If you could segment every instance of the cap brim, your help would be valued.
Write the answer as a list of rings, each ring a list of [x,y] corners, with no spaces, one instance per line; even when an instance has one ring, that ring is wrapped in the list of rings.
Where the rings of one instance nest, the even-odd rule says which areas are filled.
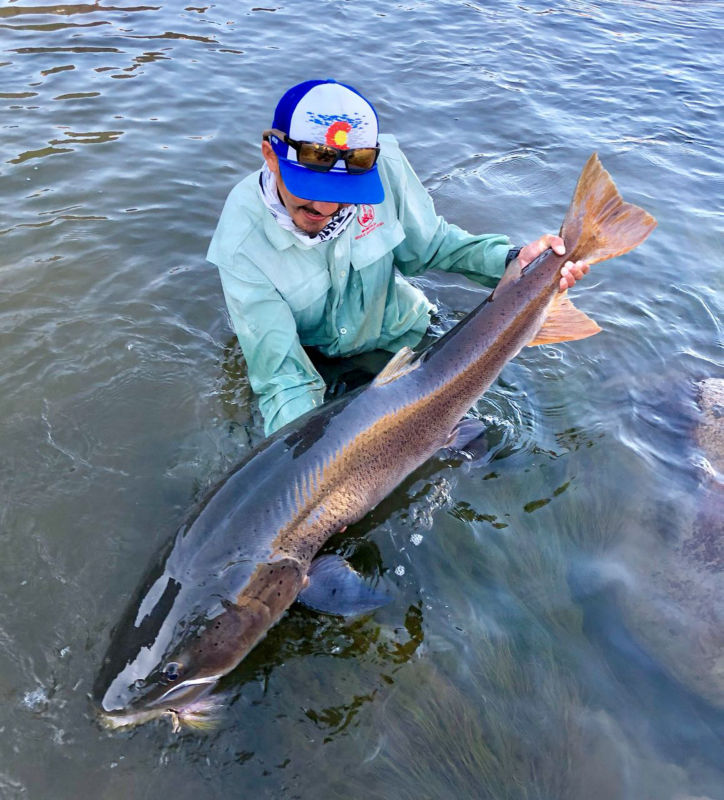
[[[370,171],[355,175],[344,172],[317,172],[280,157],[278,160],[283,181],[287,189],[294,195],[305,200],[327,202],[363,204],[378,204],[384,200],[384,191],[376,165]]]

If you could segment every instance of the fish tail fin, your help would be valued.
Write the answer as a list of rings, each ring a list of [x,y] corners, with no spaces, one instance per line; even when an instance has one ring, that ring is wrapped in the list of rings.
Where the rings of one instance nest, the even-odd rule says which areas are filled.
[[[560,232],[566,246],[566,260],[595,263],[624,254],[643,242],[656,226],[656,220],[641,208],[623,201],[611,177],[594,152],[584,167]],[[542,326],[530,342],[529,346],[584,339],[601,331],[597,323],[573,305],[565,292],[555,294]]]
[[[595,152],[586,163],[578,181],[572,200],[559,233],[566,243],[567,260],[577,261],[582,260],[593,264],[628,252],[644,241],[657,225],[656,220],[644,210],[632,204],[623,201],[610,175],[603,167]]]

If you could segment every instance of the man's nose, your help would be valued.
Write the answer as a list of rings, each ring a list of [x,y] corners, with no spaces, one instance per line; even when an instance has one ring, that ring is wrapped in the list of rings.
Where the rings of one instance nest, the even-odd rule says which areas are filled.
[[[323,216],[331,216],[337,212],[341,204],[337,203],[318,201],[312,201],[310,204],[313,209]]]

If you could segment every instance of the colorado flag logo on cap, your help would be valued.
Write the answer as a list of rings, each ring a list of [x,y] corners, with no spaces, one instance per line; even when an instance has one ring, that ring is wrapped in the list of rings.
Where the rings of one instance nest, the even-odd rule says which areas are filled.
[[[342,149],[348,149],[348,137],[349,133],[352,129],[352,125],[348,121],[338,120],[328,127],[325,137],[325,140],[328,145]]]
[[[278,104],[272,127],[284,131],[293,140],[326,144],[341,150],[378,146],[378,122],[376,112],[370,103],[354,89],[331,80],[321,81],[307,81],[288,90]],[[360,174],[349,174],[344,163],[341,159],[327,172],[315,172],[297,163],[295,148],[278,141],[273,148],[280,157],[280,168],[284,182],[292,193],[304,199],[348,203],[380,203],[385,197],[376,164],[370,171]]]

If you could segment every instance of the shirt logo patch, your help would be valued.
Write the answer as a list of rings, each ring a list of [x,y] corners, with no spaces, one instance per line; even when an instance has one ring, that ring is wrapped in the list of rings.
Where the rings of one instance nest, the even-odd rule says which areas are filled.
[[[360,233],[354,237],[356,239],[362,238],[384,224],[384,222],[375,220],[375,210],[373,205],[364,204],[359,207],[359,212],[357,216],[357,221],[361,228]]]

